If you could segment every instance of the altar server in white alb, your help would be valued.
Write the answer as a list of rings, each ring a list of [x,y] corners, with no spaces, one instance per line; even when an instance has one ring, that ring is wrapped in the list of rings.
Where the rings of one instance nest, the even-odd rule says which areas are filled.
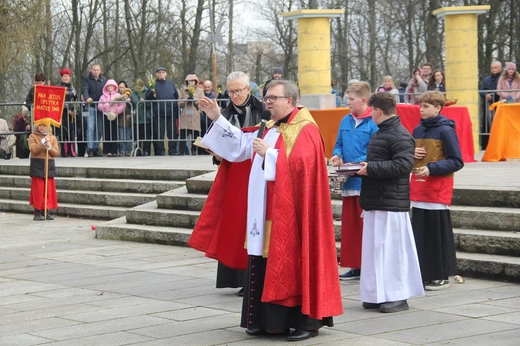
[[[372,109],[372,118],[380,130],[374,134],[368,145],[366,165],[356,174],[363,176],[362,182],[360,200],[364,221],[362,247],[362,269],[360,283],[360,294],[364,309],[378,309],[382,312],[395,312],[409,310],[407,299],[412,296],[423,296],[424,292],[412,228],[409,216],[410,204],[410,174],[413,168],[415,144],[412,136],[401,124],[396,114],[395,97],[389,93],[374,93],[368,102]]]

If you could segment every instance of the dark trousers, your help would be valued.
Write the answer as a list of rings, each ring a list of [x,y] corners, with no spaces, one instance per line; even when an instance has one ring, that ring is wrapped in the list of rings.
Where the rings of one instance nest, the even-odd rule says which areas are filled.
[[[168,139],[168,152],[170,156],[177,152],[177,141],[176,141],[179,137],[176,126],[176,119],[170,116],[154,116],[153,132],[154,146],[155,155],[162,155],[165,153],[164,140],[165,132]]]
[[[197,151],[197,147],[192,144],[199,135],[199,131],[194,131],[187,129],[182,129],[180,130],[180,134],[179,151],[180,155],[185,155],[185,154],[188,149],[190,150],[186,153],[189,154],[195,155]],[[191,138],[188,140],[186,139]]]
[[[117,120],[109,121],[105,115],[104,117],[104,133],[103,148],[103,152],[107,154],[110,153],[113,155],[117,153],[118,126]]]

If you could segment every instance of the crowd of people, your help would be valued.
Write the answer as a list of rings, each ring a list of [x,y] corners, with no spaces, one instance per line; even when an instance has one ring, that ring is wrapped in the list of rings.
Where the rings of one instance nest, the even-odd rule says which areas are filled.
[[[60,156],[65,157],[101,157],[130,156],[134,150],[136,156],[193,155],[206,155],[205,151],[195,147],[193,143],[197,137],[205,134],[210,122],[203,112],[199,111],[198,102],[204,96],[218,99],[223,107],[233,103],[228,91],[219,91],[216,96],[211,80],[201,80],[194,74],[188,74],[182,86],[178,88],[168,76],[166,68],[158,67],[155,72],[155,78],[148,78],[147,83],[139,78],[134,81],[132,89],[124,79],[117,82],[104,76],[99,63],[93,63],[89,73],[81,78],[81,90],[77,92],[72,83],[72,71],[66,67],[61,70],[59,86],[66,88],[65,105],[62,116],[61,127],[52,129],[60,144]],[[34,100],[34,86],[47,84],[46,76],[38,72],[28,93],[21,113],[15,115],[13,129],[16,133],[16,158],[28,158],[30,153],[26,140],[31,128],[31,113]],[[272,78],[259,86],[252,81],[248,81],[248,90],[242,90],[240,99],[244,104],[234,104],[244,110],[246,101],[250,103],[250,97],[261,103],[261,92],[271,81],[283,78],[283,70],[278,67],[273,70]]]
[[[148,79],[146,84],[142,79],[135,79],[131,89],[126,81],[111,80],[110,84],[116,83],[116,88],[109,92],[105,89],[108,79],[103,75],[99,64],[94,63],[87,75],[81,77],[81,90],[76,91],[72,83],[72,71],[66,67],[61,70],[59,86],[66,88],[66,105],[63,113],[61,128],[53,130],[59,141],[62,157],[86,156],[91,157],[103,156],[107,157],[137,155],[205,155],[205,151],[192,145],[196,138],[204,135],[210,121],[198,107],[198,101],[202,96],[216,97],[224,107],[231,102],[228,91],[214,95],[213,82],[201,80],[194,74],[187,75],[183,85],[178,89],[163,67],[157,67],[154,78]],[[481,133],[488,133],[493,119],[493,112],[488,110],[490,103],[498,101],[520,102],[520,76],[513,61],[508,63],[504,72],[500,62],[494,61],[492,65],[492,75],[485,78],[480,90],[482,98],[481,115]],[[443,71],[427,62],[413,69],[411,79],[396,86],[391,75],[384,76],[382,83],[374,92],[389,92],[395,96],[396,102],[418,104],[420,95],[427,91],[446,92],[446,77]],[[31,108],[34,101],[34,86],[29,89],[25,102],[27,109],[16,115],[12,127],[14,132],[29,131]],[[273,70],[272,78],[259,85],[249,80],[249,94],[259,100],[266,92],[267,85],[273,80],[283,79],[283,70],[278,67]],[[27,134],[16,134],[16,158],[28,158]],[[342,99],[331,80],[331,93],[336,97],[336,107],[348,104],[348,87]],[[36,73],[33,85],[48,83],[44,74]],[[486,147],[486,139],[483,135],[482,148]],[[359,81],[353,78],[348,85]],[[102,96],[105,101],[100,105]]]

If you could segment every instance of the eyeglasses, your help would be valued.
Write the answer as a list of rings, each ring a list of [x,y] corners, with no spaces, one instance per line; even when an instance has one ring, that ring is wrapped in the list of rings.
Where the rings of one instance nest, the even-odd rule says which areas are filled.
[[[233,91],[228,91],[229,95],[234,96],[240,96],[242,93],[248,86],[246,86],[242,89]]]
[[[263,98],[264,102],[275,102],[279,99],[286,99],[291,97],[281,96],[267,96]]]

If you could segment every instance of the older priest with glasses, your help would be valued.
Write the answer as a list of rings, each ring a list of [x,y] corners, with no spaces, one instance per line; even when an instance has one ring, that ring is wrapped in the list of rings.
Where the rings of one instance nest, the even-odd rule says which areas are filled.
[[[318,335],[318,330],[323,326],[333,326],[332,317],[343,313],[339,283],[329,185],[322,138],[314,120],[306,108],[296,107],[300,92],[295,84],[288,81],[271,81],[264,99],[271,116],[264,133],[243,131],[233,126],[221,114],[217,103],[207,98],[201,100],[200,106],[214,122],[202,141],[212,152],[231,162],[252,161],[247,190],[247,224],[245,229],[248,260],[241,324],[249,335],[288,333],[290,328],[294,329],[288,336],[289,341],[304,340]]]
[[[241,288],[237,295],[243,296],[243,287],[246,279],[247,253],[244,248],[247,213],[247,189],[251,160],[233,163],[214,155],[213,162],[220,166],[207,200],[187,245],[205,253],[207,257],[213,258],[218,260],[216,288]],[[249,77],[241,71],[235,71],[228,75],[226,83],[231,101],[221,114],[236,128],[249,128],[259,123],[265,105],[250,94]],[[213,206],[218,206],[220,212],[214,212]]]

